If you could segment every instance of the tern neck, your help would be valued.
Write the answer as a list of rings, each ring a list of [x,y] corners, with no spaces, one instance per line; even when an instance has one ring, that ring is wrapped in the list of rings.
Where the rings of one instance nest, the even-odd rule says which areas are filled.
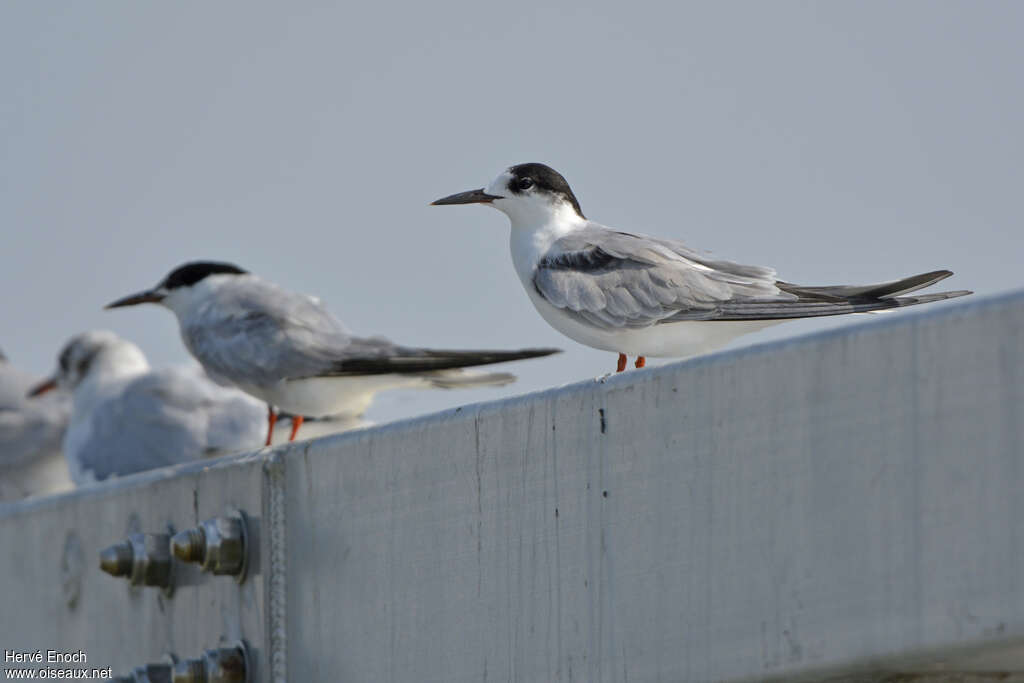
[[[514,266],[521,280],[525,283],[529,281],[538,262],[551,248],[558,239],[586,225],[586,220],[579,216],[570,205],[566,204],[552,211],[508,213],[511,222],[510,245]]]
[[[563,201],[557,202],[502,202],[500,206],[495,206],[508,215],[513,230],[522,230],[535,231],[540,230],[561,232],[563,234],[570,232],[586,222],[584,218],[577,213],[574,207],[570,203]]]

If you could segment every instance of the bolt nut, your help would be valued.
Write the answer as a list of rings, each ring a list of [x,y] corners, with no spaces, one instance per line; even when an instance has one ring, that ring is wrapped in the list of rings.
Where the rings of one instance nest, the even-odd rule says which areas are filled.
[[[249,679],[246,653],[244,643],[231,647],[225,647],[207,650],[202,656],[194,659],[181,660],[174,666],[172,679],[173,683],[246,683]]]
[[[151,534],[133,533],[124,541],[105,548],[100,554],[100,568],[105,572],[116,577],[126,577],[132,585],[156,586],[168,588],[171,582],[171,560],[168,548],[169,536],[165,534]]]
[[[235,516],[214,518],[203,521],[196,527],[177,533],[171,540],[172,552],[179,560],[197,564],[205,571],[218,575],[236,575],[240,580],[244,577],[247,561],[247,530],[245,517],[241,513]]]

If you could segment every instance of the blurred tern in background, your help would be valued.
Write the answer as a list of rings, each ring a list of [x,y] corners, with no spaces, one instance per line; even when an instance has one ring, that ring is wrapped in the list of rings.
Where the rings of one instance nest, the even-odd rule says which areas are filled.
[[[9,363],[0,351],[0,501],[13,501],[27,496],[58,492],[73,487],[61,449],[61,445],[70,415],[71,400],[69,394],[63,391],[53,391],[43,400],[27,400],[26,393],[39,380],[19,370]]]
[[[58,387],[72,392],[72,418],[64,440],[64,452],[73,481],[78,485],[222,454],[259,449],[263,435],[263,406],[242,392],[213,383],[198,367],[152,370],[142,351],[134,344],[108,331],[90,331],[73,337],[60,352],[57,373],[30,392],[35,397]]]
[[[718,260],[690,248],[678,241],[619,231],[585,219],[577,199],[563,176],[545,164],[527,163],[509,167],[487,187],[451,195],[434,201],[432,205],[485,204],[506,213],[511,223],[510,247],[514,267],[534,307],[553,328],[581,344],[619,354],[617,372],[626,369],[626,355],[637,356],[636,367],[644,367],[646,357],[689,357],[717,349],[739,336],[788,319],[879,311],[965,296],[969,291],[954,291],[918,296],[903,296],[934,284],[953,274],[947,270],[935,271],[880,284],[860,286],[803,286],[777,280],[773,269]]]
[[[462,368],[544,356],[555,353],[557,349],[491,350],[440,350],[400,346],[380,337],[355,337],[314,297],[286,290],[230,264],[214,262],[192,262],[176,268],[153,288],[112,302],[107,308],[157,302],[176,314],[185,346],[215,380],[231,384],[268,403],[268,439],[277,418],[276,408],[299,416],[362,415],[377,391],[402,388],[459,388],[501,385],[514,381],[515,376],[507,373],[473,373]],[[294,438],[304,418],[295,417],[290,440]]]

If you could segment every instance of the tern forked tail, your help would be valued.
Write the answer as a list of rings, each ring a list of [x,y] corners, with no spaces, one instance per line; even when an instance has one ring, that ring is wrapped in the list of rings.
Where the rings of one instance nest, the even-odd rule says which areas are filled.
[[[499,363],[545,356],[560,352],[557,348],[540,348],[509,351],[481,350],[444,350],[409,348],[400,348],[388,355],[354,357],[340,360],[327,372],[322,375],[335,377],[386,374],[417,374]]]
[[[432,373],[423,373],[422,378],[430,388],[446,389],[465,388],[493,386],[503,386],[516,381],[516,376],[510,373],[482,373],[459,368],[450,370],[439,371]]]
[[[880,311],[950,299],[971,294],[967,289],[917,296],[900,296],[932,285],[952,275],[951,271],[941,270],[912,276],[891,282],[859,286],[805,286],[779,281],[776,287],[795,298],[783,300],[736,299],[720,303],[711,310],[692,310],[682,311],[661,321],[667,323],[689,320],[724,321],[734,320],[778,320]]]
[[[929,287],[953,275],[953,271],[945,270],[937,270],[888,282],[861,286],[837,286],[807,287],[779,281],[777,285],[785,291],[808,297],[817,296],[827,300],[861,298],[881,298],[908,294],[914,291]]]

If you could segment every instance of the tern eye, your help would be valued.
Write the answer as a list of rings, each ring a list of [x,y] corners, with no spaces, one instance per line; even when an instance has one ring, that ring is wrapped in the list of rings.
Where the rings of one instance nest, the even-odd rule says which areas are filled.
[[[519,190],[527,190],[531,188],[534,184],[533,178],[525,177],[518,180],[516,184]]]

